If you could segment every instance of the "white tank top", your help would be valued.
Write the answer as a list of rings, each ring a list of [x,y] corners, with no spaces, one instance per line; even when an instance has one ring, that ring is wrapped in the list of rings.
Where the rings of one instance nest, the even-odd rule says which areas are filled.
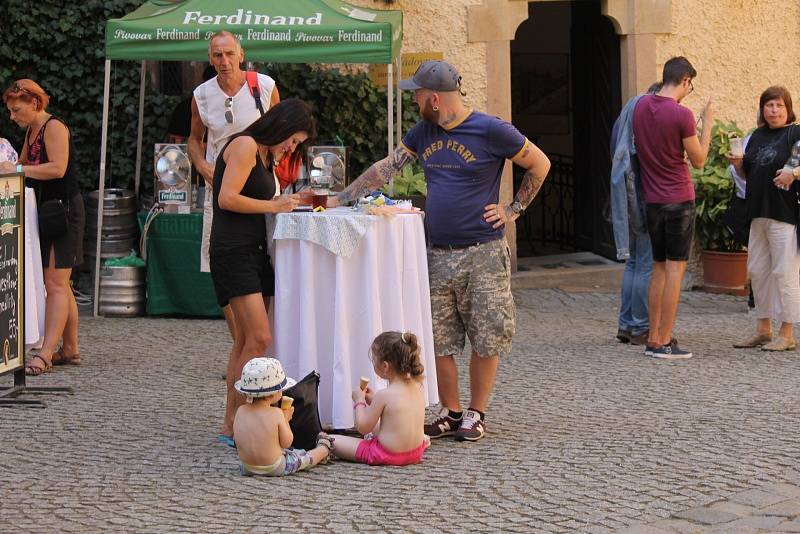
[[[207,138],[206,161],[214,164],[219,153],[231,136],[245,129],[261,116],[246,81],[237,93],[232,98],[233,123],[228,123],[225,118],[226,107],[225,102],[228,97],[220,87],[216,76],[197,87],[193,93],[202,122],[206,125],[208,133]],[[268,110],[270,106],[271,96],[275,83],[273,79],[266,75],[259,73],[258,78],[261,94],[261,100],[264,111]]]

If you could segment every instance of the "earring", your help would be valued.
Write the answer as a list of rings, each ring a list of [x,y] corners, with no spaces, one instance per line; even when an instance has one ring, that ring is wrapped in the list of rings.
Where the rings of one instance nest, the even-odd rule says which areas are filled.
[[[439,107],[434,105],[433,107],[432,105],[432,109],[434,112],[438,112],[439,111]]]

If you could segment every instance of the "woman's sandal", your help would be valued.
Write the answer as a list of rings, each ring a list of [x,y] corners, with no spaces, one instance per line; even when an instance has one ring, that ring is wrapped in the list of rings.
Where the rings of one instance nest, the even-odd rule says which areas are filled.
[[[29,376],[38,376],[45,373],[52,371],[52,363],[47,360],[39,354],[35,354],[28,363],[25,368],[25,374]],[[37,358],[43,362],[44,366],[38,365],[33,365]]]
[[[320,464],[327,464],[332,457],[333,444],[335,438],[331,436],[324,432],[320,432],[317,437],[316,446],[319,447],[321,446],[324,447],[328,450],[328,455],[324,459],[320,461]]]
[[[66,355],[63,351],[63,346],[56,351],[52,356],[52,365],[81,365],[81,357],[79,353],[75,353],[71,355]]]

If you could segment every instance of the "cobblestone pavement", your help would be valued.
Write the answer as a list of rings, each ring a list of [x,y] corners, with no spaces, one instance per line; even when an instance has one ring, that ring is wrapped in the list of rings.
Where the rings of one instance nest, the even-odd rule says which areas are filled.
[[[729,497],[707,505],[693,508],[674,514],[672,518],[632,526],[622,530],[621,534],[667,534],[677,532],[695,533],[724,533],[757,534],[761,532],[800,532],[800,485],[787,483],[766,484],[757,488],[741,491]],[[800,481],[797,473],[793,473],[795,481]]]
[[[497,387],[487,418],[488,438],[473,444],[436,440],[421,465],[399,468],[377,468],[339,462],[297,476],[269,480],[238,476],[236,453],[215,442],[224,403],[223,370],[229,343],[224,321],[173,319],[82,319],[81,337],[84,365],[29,379],[29,384],[73,385],[76,394],[49,396],[47,409],[16,408],[0,410],[0,434],[4,453],[0,465],[0,532],[273,532],[277,531],[394,532],[610,532],[627,528],[692,531],[698,525],[687,521],[653,527],[642,527],[764,486],[772,494],[779,483],[798,483],[797,383],[800,361],[796,352],[774,353],[729,348],[754,324],[743,299],[699,293],[684,293],[676,332],[682,344],[696,353],[693,359],[680,362],[657,361],[643,357],[640,349],[615,342],[617,294],[548,290],[517,290],[518,330],[512,355],[501,364]]]

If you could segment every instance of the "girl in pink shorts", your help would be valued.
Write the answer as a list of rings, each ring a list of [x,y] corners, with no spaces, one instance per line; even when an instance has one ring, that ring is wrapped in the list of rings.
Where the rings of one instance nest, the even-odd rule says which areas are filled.
[[[420,349],[415,334],[390,331],[380,334],[372,343],[369,353],[376,376],[389,381],[385,389],[375,392],[368,386],[363,390],[354,390],[352,394],[355,425],[358,432],[366,435],[364,439],[336,435],[333,445],[333,453],[340,458],[372,465],[406,465],[420,462],[430,440],[424,434],[425,399],[422,385],[424,368],[420,360]]]

